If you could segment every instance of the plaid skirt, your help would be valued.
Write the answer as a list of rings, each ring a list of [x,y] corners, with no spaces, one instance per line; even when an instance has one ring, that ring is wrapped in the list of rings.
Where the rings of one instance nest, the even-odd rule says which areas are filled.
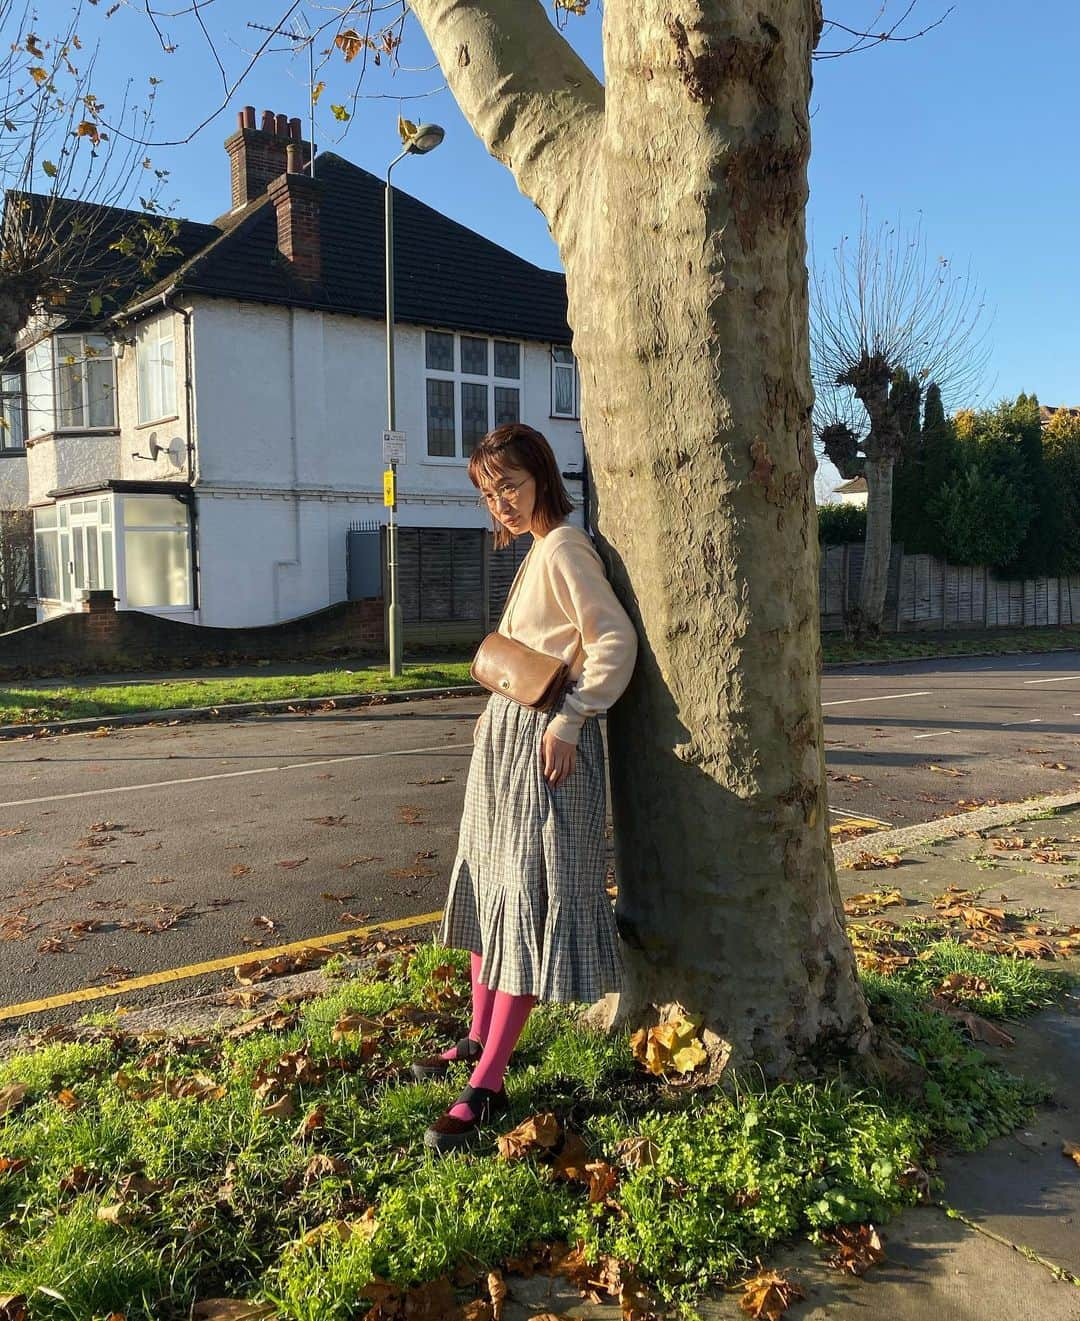
[[[598,721],[590,717],[581,731],[574,771],[555,789],[543,777],[540,755],[541,739],[554,712],[538,712],[493,694],[479,721],[470,767],[457,851],[442,926],[443,943],[481,954],[480,980],[488,987],[516,995],[531,994],[543,1001],[590,1003],[619,988],[621,970],[613,911],[605,886],[604,832],[606,805],[603,746]]]

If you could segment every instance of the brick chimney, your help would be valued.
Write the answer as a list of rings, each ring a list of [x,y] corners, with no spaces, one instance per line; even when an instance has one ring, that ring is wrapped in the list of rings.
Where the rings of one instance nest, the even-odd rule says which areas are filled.
[[[321,246],[320,199],[323,185],[303,170],[303,156],[300,142],[291,142],[288,147],[286,157],[286,171],[269,184],[267,192],[276,210],[278,250],[290,265],[294,275],[303,280],[316,281],[321,279]]]
[[[286,173],[288,167],[287,156],[290,145],[295,148],[299,161],[297,172],[306,169],[311,159],[311,144],[301,139],[301,120],[264,110],[260,127],[256,128],[255,107],[248,106],[238,113],[238,130],[224,142],[231,162],[231,208],[237,210],[265,192],[271,180]]]

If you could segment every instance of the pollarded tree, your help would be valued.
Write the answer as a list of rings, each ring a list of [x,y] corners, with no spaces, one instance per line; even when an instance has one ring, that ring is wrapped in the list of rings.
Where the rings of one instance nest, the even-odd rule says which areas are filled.
[[[907,232],[885,225],[872,227],[864,207],[854,250],[843,240],[828,259],[815,259],[811,305],[811,354],[819,411],[828,417],[839,410],[829,397],[839,395],[847,412],[853,401],[862,421],[845,435],[832,434],[832,461],[857,459],[868,487],[866,540],[859,601],[848,623],[856,634],[875,633],[881,628],[891,550],[894,470],[918,423],[919,391],[931,381],[942,394],[967,396],[975,391],[986,361],[988,347],[981,329],[982,302],[969,273],[954,275],[947,260],[929,261],[919,228]]]

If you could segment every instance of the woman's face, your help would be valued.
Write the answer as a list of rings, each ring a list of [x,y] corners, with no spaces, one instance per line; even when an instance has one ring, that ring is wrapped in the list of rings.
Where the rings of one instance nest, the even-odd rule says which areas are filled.
[[[530,530],[537,497],[536,481],[525,469],[509,465],[502,468],[489,480],[485,480],[480,487],[481,496],[494,517],[514,536],[520,535]]]

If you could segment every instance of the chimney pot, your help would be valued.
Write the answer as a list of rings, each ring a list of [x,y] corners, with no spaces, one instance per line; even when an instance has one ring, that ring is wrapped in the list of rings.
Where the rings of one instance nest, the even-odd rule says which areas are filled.
[[[244,113],[242,110],[237,112],[237,130],[242,130],[245,126],[244,117]]]
[[[302,129],[300,117],[294,117],[289,119],[289,135],[298,142],[302,139]]]
[[[242,126],[228,138],[225,145],[231,162],[232,210],[238,210],[266,192],[270,182],[286,174],[300,175],[313,154],[312,145],[303,140],[299,133],[293,134],[292,125],[300,126],[300,118],[290,121],[285,115],[277,116],[271,111],[263,111],[260,128],[255,128],[255,112],[253,107],[244,107]]]

